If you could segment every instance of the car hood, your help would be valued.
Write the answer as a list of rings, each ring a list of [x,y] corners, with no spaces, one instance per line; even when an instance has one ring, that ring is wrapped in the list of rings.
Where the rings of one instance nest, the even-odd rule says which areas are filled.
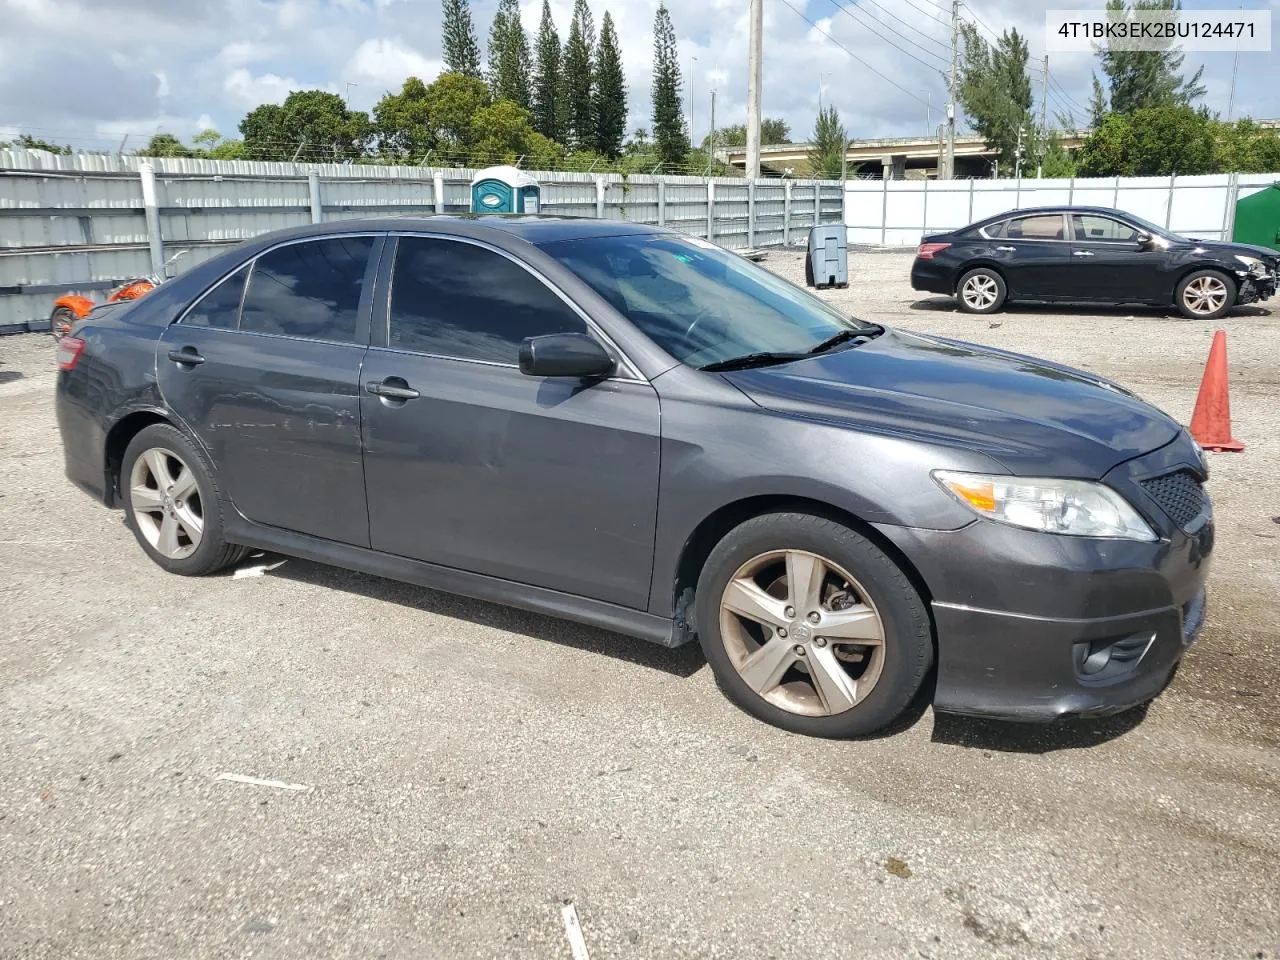
[[[1231,257],[1236,255],[1254,257],[1269,262],[1274,266],[1280,262],[1280,252],[1270,248],[1258,245],[1221,241],[1193,240],[1189,239],[1185,246],[1190,249],[1201,249],[1214,252],[1226,257]]]
[[[984,453],[1018,475],[1099,478],[1118,464],[1171,442],[1182,428],[1170,417],[1108,380],[1050,362],[962,342],[891,329],[861,345],[791,363],[723,374],[752,400],[766,409],[839,422],[859,430],[911,438]]]

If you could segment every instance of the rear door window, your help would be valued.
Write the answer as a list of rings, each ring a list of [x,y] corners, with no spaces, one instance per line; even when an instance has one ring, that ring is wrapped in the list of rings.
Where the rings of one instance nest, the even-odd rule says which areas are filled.
[[[1007,222],[1007,228],[1004,237],[1008,239],[1053,240],[1066,240],[1063,217],[1059,214],[1046,215],[1042,214],[1012,219]]]
[[[367,236],[350,236],[292,243],[264,253],[254,262],[244,299],[240,330],[248,332],[348,343],[355,342],[361,299],[367,281],[369,257],[375,238]]]
[[[188,326],[235,330],[238,326],[241,303],[250,265],[245,265],[221,281],[202,296],[182,317],[181,324]]]

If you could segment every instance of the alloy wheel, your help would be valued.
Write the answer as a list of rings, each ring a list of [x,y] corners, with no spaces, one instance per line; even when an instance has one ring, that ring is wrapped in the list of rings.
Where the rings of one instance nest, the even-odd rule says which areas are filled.
[[[972,309],[978,311],[989,309],[997,301],[999,290],[996,281],[988,275],[981,274],[970,277],[966,280],[962,290],[962,296],[966,304]]]
[[[167,559],[178,560],[191,556],[199,546],[204,528],[203,506],[195,475],[188,465],[171,450],[154,446],[146,450],[135,460],[130,476],[129,497],[138,528],[149,544]]]
[[[1226,285],[1220,278],[1212,276],[1202,276],[1190,281],[1184,290],[1183,299],[1188,310],[1198,315],[1210,315],[1221,309],[1228,297],[1228,291]]]
[[[761,697],[782,710],[805,716],[833,716],[853,709],[868,696],[882,673],[885,650],[884,624],[867,594],[852,576],[831,561],[807,551],[780,550],[759,555],[741,566],[727,584],[720,603],[720,632],[728,657],[744,682]]]

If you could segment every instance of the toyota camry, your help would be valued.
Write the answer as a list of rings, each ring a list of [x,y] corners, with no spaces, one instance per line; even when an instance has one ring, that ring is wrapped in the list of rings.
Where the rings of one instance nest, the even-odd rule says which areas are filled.
[[[1041,360],[856,320],[747,260],[696,237],[621,222],[528,217],[349,220],[264,235],[211,258],[135,302],[98,308],[60,341],[57,410],[69,479],[109,507],[121,507],[143,553],[173,575],[213,575],[258,548],[573,619],[671,647],[697,640],[727,697],[762,720],[801,734],[846,738],[886,727],[925,689],[938,710],[1017,719],[1106,714],[1150,700],[1164,688],[1202,622],[1213,525],[1202,454],[1178,423],[1113,382]]]

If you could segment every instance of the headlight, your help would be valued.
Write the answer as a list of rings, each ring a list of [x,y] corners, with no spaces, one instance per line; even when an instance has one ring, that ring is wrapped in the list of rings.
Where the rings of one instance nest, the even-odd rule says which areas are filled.
[[[934,470],[934,479],[959,501],[983,517],[1022,528],[1062,535],[1154,541],[1157,537],[1150,527],[1122,496],[1105,484],[1077,480],[984,475]]]
[[[1264,278],[1268,276],[1269,272],[1265,263],[1259,258],[1243,255],[1236,255],[1235,258],[1247,268],[1249,274],[1255,277]]]

